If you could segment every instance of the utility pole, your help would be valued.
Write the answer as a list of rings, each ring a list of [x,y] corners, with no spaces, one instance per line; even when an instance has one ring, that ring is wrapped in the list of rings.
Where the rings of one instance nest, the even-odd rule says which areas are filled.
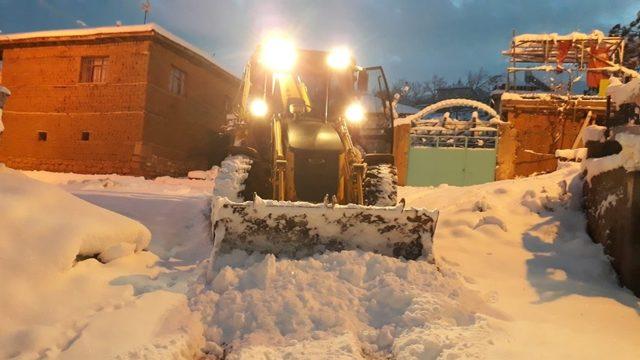
[[[151,7],[150,0],[144,0],[146,1],[142,4],[141,8],[144,12],[144,19],[143,24],[146,24],[149,12],[151,11]]]

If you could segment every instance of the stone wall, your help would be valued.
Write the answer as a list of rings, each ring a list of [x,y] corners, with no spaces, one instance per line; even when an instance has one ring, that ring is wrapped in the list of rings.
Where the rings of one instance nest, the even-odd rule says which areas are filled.
[[[640,220],[640,171],[628,171],[622,167],[596,175],[584,184],[585,204],[585,210],[587,218],[587,230],[593,241],[602,245],[619,277],[622,284],[634,292],[636,296],[640,296]],[[620,152],[620,145],[614,141],[603,143],[588,141],[589,158],[600,158]]]

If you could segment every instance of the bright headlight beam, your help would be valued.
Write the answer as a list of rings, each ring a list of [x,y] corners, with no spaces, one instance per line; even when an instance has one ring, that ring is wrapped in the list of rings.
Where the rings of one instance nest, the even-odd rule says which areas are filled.
[[[345,112],[345,116],[348,121],[353,124],[357,124],[362,122],[365,118],[365,114],[364,109],[360,103],[356,102],[351,104],[347,107],[347,108]]]
[[[293,67],[297,58],[297,52],[293,42],[287,39],[279,37],[270,37],[261,45],[260,61],[263,65],[272,71],[278,73],[285,73],[290,71]]]
[[[251,114],[255,117],[261,118],[265,116],[267,116],[266,115],[268,111],[268,107],[266,103],[263,99],[256,99],[252,100],[249,106],[249,110]]]
[[[347,68],[351,65],[352,61],[352,57],[351,53],[349,49],[345,47],[340,47],[334,49],[330,51],[327,57],[327,63],[332,69],[339,70],[343,70]]]

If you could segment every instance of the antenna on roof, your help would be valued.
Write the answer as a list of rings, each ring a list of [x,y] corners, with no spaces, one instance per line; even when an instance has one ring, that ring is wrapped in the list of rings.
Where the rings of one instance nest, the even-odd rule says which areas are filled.
[[[146,0],[144,1],[146,2],[142,3],[141,8],[144,12],[144,19],[143,24],[146,24],[149,12],[151,11],[151,5],[150,0]]]

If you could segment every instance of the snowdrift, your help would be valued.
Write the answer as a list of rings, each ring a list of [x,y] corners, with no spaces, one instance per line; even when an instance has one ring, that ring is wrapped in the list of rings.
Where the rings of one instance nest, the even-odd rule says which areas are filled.
[[[0,358],[34,359],[38,358],[111,359],[123,356],[144,356],[151,359],[180,358],[193,358],[201,346],[202,328],[197,318],[190,310],[185,296],[174,292],[156,291],[139,296],[135,293],[145,290],[141,279],[156,277],[161,270],[156,267],[158,257],[148,252],[127,256],[146,248],[150,241],[150,231],[138,222],[83,201],[57,187],[39,182],[0,164],[0,277],[2,284],[0,297]]]
[[[33,180],[22,174],[0,164],[0,251],[3,255],[0,261],[0,278],[6,279],[16,273],[43,273],[64,271],[72,267],[77,257],[86,257],[97,256],[101,261],[106,262],[142,250],[148,246],[151,236],[147,228],[138,222],[88,203],[56,187]]]

